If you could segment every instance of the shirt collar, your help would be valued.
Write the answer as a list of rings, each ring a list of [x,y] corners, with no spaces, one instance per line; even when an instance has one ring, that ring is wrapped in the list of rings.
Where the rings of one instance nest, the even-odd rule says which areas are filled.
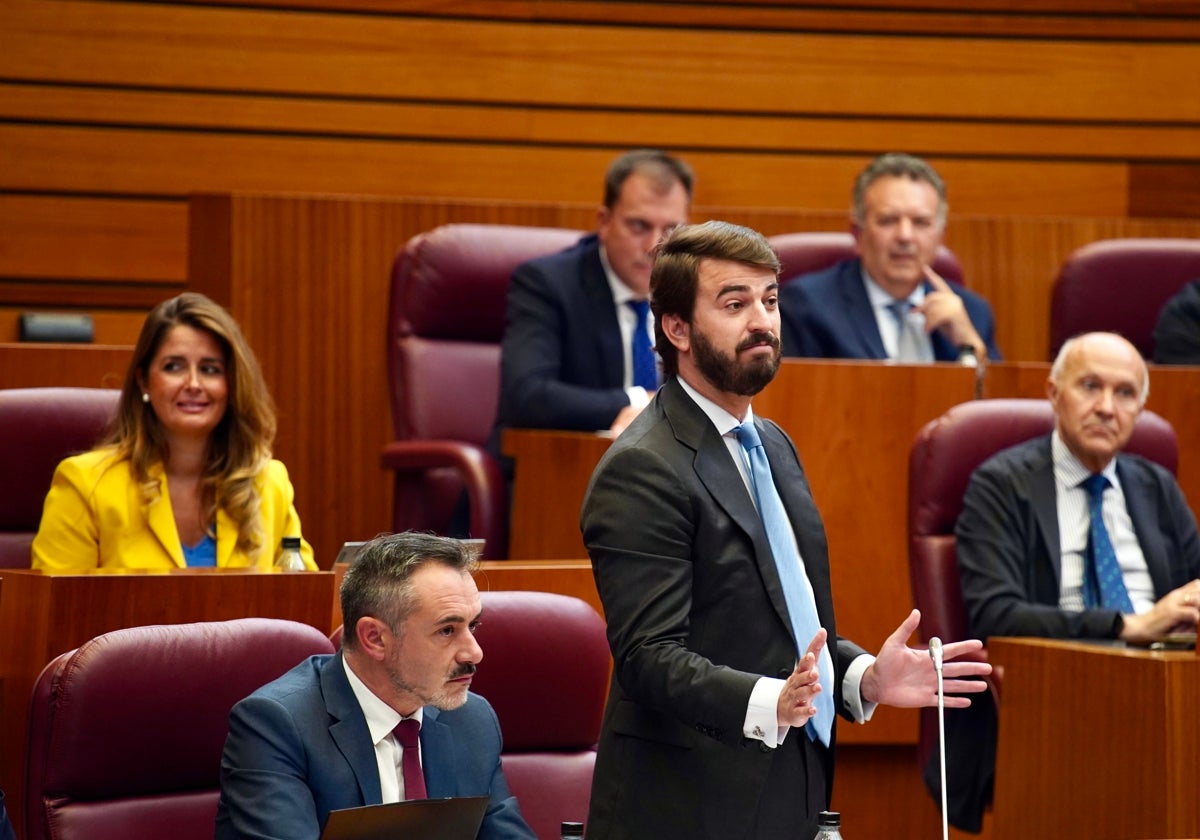
[[[599,250],[600,259],[613,296],[614,303],[619,307],[630,301],[638,300],[632,289],[623,282],[612,268],[603,245],[600,245]]]
[[[343,666],[351,688],[365,716],[373,745],[377,745],[390,734],[404,717],[369,689],[353,670],[343,654]],[[423,707],[419,707],[410,718],[417,720],[419,724],[423,721]]]
[[[873,309],[885,308],[897,300],[870,277],[864,265],[861,270],[862,278],[869,300]],[[925,283],[917,283],[916,289],[906,298],[915,308],[923,302],[925,295]]]
[[[702,395],[681,377],[677,377],[680,384],[686,392],[711,421],[718,432],[723,436],[727,435],[743,423],[723,408]],[[753,421],[753,409],[748,407],[745,420]]]

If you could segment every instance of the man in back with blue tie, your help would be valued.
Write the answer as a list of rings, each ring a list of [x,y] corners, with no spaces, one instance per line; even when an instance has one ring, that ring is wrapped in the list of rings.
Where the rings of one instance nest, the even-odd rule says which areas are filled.
[[[1120,640],[1145,643],[1179,630],[1195,631],[1200,614],[1200,544],[1196,522],[1173,475],[1155,463],[1123,452],[1150,391],[1147,366],[1134,345],[1113,333],[1089,333],[1066,341],[1055,360],[1046,387],[1056,420],[1054,432],[999,453],[979,467],[970,481],[956,529],[959,570],[972,633],[980,637],[1009,636]],[[987,799],[994,759],[994,710],[989,702],[980,703],[966,715],[947,715],[948,748],[965,755],[964,766],[987,772],[980,788]],[[983,808],[978,799],[960,822],[974,823]],[[955,784],[948,791],[953,816]],[[950,774],[965,785],[968,774]],[[989,716],[990,720],[966,720],[974,715]]]
[[[753,414],[750,399],[772,380],[780,363],[777,257],[760,233],[720,221],[674,229],[660,248],[651,283],[657,345],[666,378],[656,397],[614,443],[596,468],[584,502],[581,523],[608,626],[615,666],[597,754],[587,830],[589,840],[658,838],[784,840],[814,836],[818,813],[830,803],[835,714],[865,722],[877,703],[916,707],[936,704],[936,677],[928,655],[905,647],[920,618],[915,609],[884,644],[877,659],[836,634],[825,533],[793,444],[777,425]],[[982,690],[983,684],[960,677],[989,673],[987,664],[951,662],[945,666],[947,691]],[[978,641],[946,645],[948,660],[980,647]],[[968,697],[948,697],[947,706],[966,707]]]
[[[662,151],[645,149],[628,152],[615,159],[606,173],[604,201],[597,211],[596,232],[563,252],[529,261],[515,269],[508,295],[506,326],[501,349],[501,381],[498,414],[490,448],[499,454],[503,428],[544,428],[585,431],[610,430],[617,435],[650,400],[659,383],[648,310],[651,252],[665,233],[686,221],[692,197],[693,173],[686,163]]]

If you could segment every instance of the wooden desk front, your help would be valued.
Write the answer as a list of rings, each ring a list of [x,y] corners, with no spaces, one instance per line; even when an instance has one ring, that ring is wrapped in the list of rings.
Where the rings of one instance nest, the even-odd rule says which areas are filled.
[[[1069,840],[1124,840],[1145,837],[1200,837],[1200,719],[1195,706],[1200,693],[1200,661],[1195,652],[1158,652],[1059,640],[995,638],[989,641],[990,662],[1004,669],[993,817],[994,840],[1038,836]]]
[[[225,620],[254,616],[295,620],[329,633],[330,605],[333,594],[332,572],[273,573],[203,570],[184,570],[166,573],[95,573],[53,576],[31,570],[0,570],[3,596],[0,601],[0,788],[6,792],[6,803],[16,825],[23,809],[24,771],[29,706],[34,683],[46,664],[58,655],[75,648],[90,639],[113,630],[135,626]]]

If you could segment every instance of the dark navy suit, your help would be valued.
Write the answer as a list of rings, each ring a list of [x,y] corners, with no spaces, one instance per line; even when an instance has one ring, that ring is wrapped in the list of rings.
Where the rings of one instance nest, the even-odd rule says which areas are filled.
[[[497,454],[503,428],[545,428],[584,431],[606,429],[630,400],[624,388],[625,354],[613,296],[599,256],[599,240],[591,234],[569,249],[527,262],[516,269],[509,288],[506,327],[501,350],[501,378],[498,415],[490,447]]]
[[[279,838],[283,840],[317,840],[330,810],[382,803],[378,766],[366,719],[344,672],[341,654],[312,656],[286,674],[238,703],[230,713],[230,729],[221,763],[221,789],[215,840],[240,840],[244,838]],[[482,697],[470,693],[466,705],[448,712],[425,706],[420,736],[423,768],[429,798],[489,795],[490,803],[478,837],[482,840],[536,840],[508,788],[500,763],[501,736],[494,710]]]
[[[887,359],[875,314],[863,283],[861,259],[842,260],[824,271],[801,276],[783,283],[780,294],[783,350],[787,356],[844,359]],[[952,290],[962,299],[969,318],[987,347],[989,358],[995,361],[1002,358],[995,344],[993,316],[989,305],[982,297],[952,282]],[[938,361],[957,361],[958,349],[937,330],[931,336],[934,358]],[[926,283],[926,293],[933,288]]]

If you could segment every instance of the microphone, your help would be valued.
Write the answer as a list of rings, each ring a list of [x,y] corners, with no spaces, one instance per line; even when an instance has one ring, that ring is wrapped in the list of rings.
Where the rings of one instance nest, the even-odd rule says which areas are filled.
[[[937,636],[929,639],[928,650],[937,678],[938,741],[940,777],[942,832],[943,840],[949,840],[948,824],[946,763],[944,717],[943,650],[942,641]]]

